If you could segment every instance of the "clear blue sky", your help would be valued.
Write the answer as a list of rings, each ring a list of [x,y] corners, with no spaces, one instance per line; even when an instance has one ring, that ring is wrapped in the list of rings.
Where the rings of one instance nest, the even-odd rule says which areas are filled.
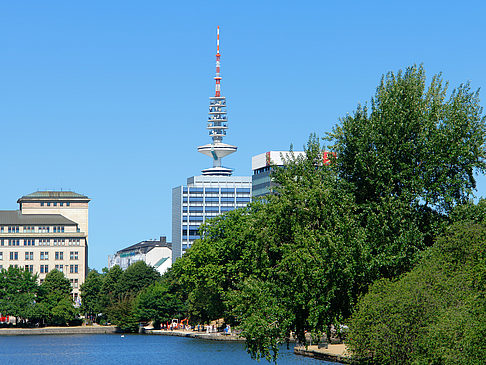
[[[210,142],[206,129],[208,99],[214,92],[215,47],[216,25],[221,26],[222,94],[227,97],[230,128],[225,142],[239,146],[238,152],[224,160],[224,165],[234,168],[237,175],[250,175],[251,156],[270,150],[300,149],[313,131],[322,136],[343,116],[371,98],[382,74],[422,62],[429,77],[440,71],[453,87],[469,80],[474,89],[486,86],[486,5],[481,1],[219,1],[184,1],[31,1],[0,1],[0,142],[2,146],[0,209],[17,209],[16,201],[20,196],[42,189],[68,189],[90,196],[89,266],[99,269],[107,265],[107,255],[136,242],[164,235],[171,237],[171,189],[211,165],[210,159],[196,151],[197,146]],[[486,179],[479,177],[479,195],[486,194]]]

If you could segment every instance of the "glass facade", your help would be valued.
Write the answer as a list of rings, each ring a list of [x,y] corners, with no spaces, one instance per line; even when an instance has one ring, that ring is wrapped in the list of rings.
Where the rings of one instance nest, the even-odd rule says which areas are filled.
[[[252,181],[251,177],[232,176],[195,176],[188,179],[187,186],[180,186],[173,189],[172,204],[172,225],[173,259],[174,261],[183,254],[189,248],[195,240],[200,238],[199,228],[206,221],[220,214],[245,206],[251,202],[252,190]]]

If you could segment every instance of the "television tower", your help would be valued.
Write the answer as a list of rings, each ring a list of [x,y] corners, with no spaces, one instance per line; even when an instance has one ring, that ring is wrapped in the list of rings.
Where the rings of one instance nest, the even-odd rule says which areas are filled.
[[[223,138],[226,134],[228,127],[226,107],[226,98],[221,95],[220,56],[219,45],[219,25],[217,28],[217,42],[216,65],[216,74],[214,78],[215,82],[215,97],[210,97],[209,114],[207,128],[212,139],[212,143],[197,147],[198,151],[213,159],[213,167],[208,169],[202,170],[203,175],[222,176],[231,176],[233,169],[223,167],[221,161],[222,158],[236,152],[237,147],[222,142]]]

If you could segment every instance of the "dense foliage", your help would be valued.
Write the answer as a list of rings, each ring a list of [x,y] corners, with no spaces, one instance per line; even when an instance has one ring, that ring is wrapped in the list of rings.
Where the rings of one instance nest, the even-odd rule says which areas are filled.
[[[130,266],[123,272],[119,266],[114,266],[109,270],[105,269],[102,274],[95,271],[90,271],[85,281],[81,286],[82,308],[87,317],[99,322],[109,322],[114,324],[124,331],[133,332],[137,331],[140,322],[153,322],[154,326],[158,327],[160,323],[168,321],[173,318],[182,318],[185,309],[184,304],[169,285],[168,275],[163,280],[157,271],[142,261],[138,261]]]
[[[477,364],[486,362],[486,221],[478,222],[478,217],[484,217],[486,210],[486,201],[481,201],[479,205],[467,207],[474,213],[479,208],[483,213],[475,218],[475,222],[460,214],[465,220],[450,226],[447,231],[432,248],[425,252],[419,264],[408,273],[396,280],[382,279],[373,284],[368,294],[361,299],[351,319],[349,342],[353,352],[361,358],[380,364]]]
[[[0,313],[16,317],[16,324],[32,325],[34,324],[65,325],[74,322],[78,313],[73,304],[71,296],[71,285],[68,279],[61,272],[54,270],[47,274],[42,284],[38,285],[37,276],[24,269],[11,266],[7,270],[3,269],[0,273]]]

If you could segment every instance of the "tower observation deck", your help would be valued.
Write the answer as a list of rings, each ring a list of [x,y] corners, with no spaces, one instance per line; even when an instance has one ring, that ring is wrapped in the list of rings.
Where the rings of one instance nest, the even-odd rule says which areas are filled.
[[[232,169],[222,166],[222,158],[236,152],[237,147],[222,142],[228,128],[228,124],[226,108],[226,99],[221,93],[220,82],[221,84],[220,67],[219,36],[219,25],[217,31],[217,49],[216,60],[215,91],[215,96],[210,98],[208,122],[207,123],[207,128],[209,131],[209,135],[212,139],[212,143],[198,147],[198,152],[202,153],[213,159],[213,167],[202,170],[203,175],[212,176],[231,176]]]

